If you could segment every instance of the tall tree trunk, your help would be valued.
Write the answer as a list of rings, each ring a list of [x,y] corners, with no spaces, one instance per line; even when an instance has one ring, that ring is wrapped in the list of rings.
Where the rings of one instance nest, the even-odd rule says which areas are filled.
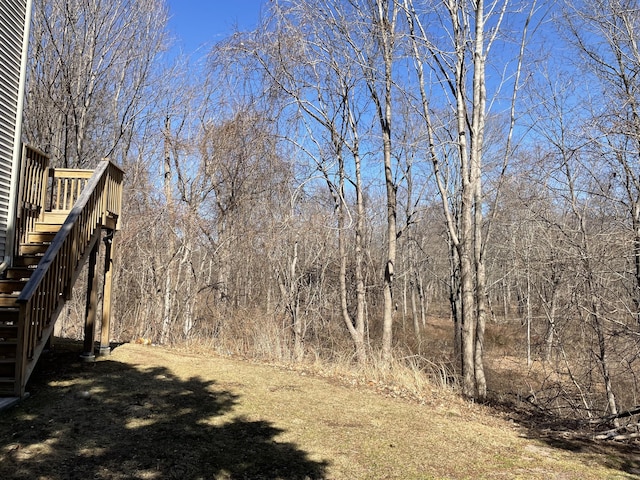
[[[636,318],[636,324],[640,326],[640,198],[635,198],[632,202],[631,212],[633,233],[633,253],[635,273],[635,292],[633,300],[635,308],[634,314]],[[628,197],[632,197],[631,192]],[[637,130],[640,131],[640,126]]]
[[[460,264],[461,311],[461,351],[462,391],[464,395],[471,397],[475,396],[475,343],[476,311],[474,252],[474,220],[473,216],[475,195],[474,170],[473,160],[469,154],[467,122],[467,101],[465,93],[461,88],[465,74],[465,48],[462,47],[466,41],[464,26],[459,23],[459,13],[456,8],[450,12],[457,48],[457,57],[455,75],[457,88],[455,92],[457,132],[456,145],[460,162],[461,194],[457,251]]]
[[[290,279],[289,292],[289,306],[292,319],[292,327],[294,335],[294,357],[296,361],[302,361],[304,354],[304,344],[302,320],[300,314],[300,308],[297,275],[298,251],[298,242],[296,241],[294,245],[293,255],[290,264],[289,281]]]
[[[170,133],[170,119],[167,115],[165,119],[163,155],[164,154],[163,166],[164,170],[163,184],[166,206],[166,225],[163,233],[167,235],[167,251],[168,256],[165,262],[165,270],[163,304],[163,309],[160,336],[159,340],[161,344],[167,343],[171,323],[172,305],[173,298],[172,293],[172,286],[173,270],[172,261],[175,255],[176,247],[176,240],[173,233],[175,221],[175,212],[173,192],[171,162]]]
[[[450,243],[450,257],[449,266],[450,270],[449,279],[449,299],[454,327],[453,350],[454,364],[458,368],[462,369],[462,315],[461,294],[460,277],[459,270],[460,262],[458,258],[458,252],[454,245]]]
[[[302,322],[300,317],[299,298],[299,288],[297,276],[298,250],[298,240],[294,242],[292,255],[288,262],[286,273],[277,272],[277,279],[283,303],[289,318],[288,320],[289,324],[287,327],[293,334],[293,356],[296,361],[302,361],[304,354],[304,335]]]
[[[555,321],[556,317],[557,302],[560,278],[554,272],[552,277],[550,297],[549,299],[542,298],[542,294],[539,295],[544,305],[547,318],[547,328],[545,332],[544,343],[545,346],[544,355],[545,362],[551,360],[553,349],[554,339],[556,331],[556,325]]]
[[[475,287],[476,319],[474,358],[475,387],[478,398],[482,399],[486,397],[486,381],[483,360],[484,336],[487,310],[486,305],[486,277],[484,259],[483,234],[482,232],[483,224],[482,163],[482,154],[484,143],[485,116],[486,100],[484,34],[485,27],[484,20],[484,0],[477,0],[475,15],[475,33],[473,57],[474,72],[473,77],[473,106],[471,132],[470,159],[470,171],[471,177],[470,186],[473,191],[473,206],[474,252],[476,283]]]
[[[357,130],[353,124],[353,117],[349,116],[356,139],[356,144],[354,150],[354,157],[356,181],[356,215],[355,248],[355,260],[356,294],[356,316],[355,329],[357,334],[354,340],[358,362],[362,364],[366,362],[365,328],[366,324],[366,291],[363,268],[364,258],[363,239],[365,228],[365,217],[364,196],[361,172],[361,160],[358,152],[357,137]]]
[[[611,378],[607,352],[607,347],[603,329],[603,320],[600,311],[600,301],[595,292],[591,279],[587,282],[591,297],[591,310],[590,314],[596,334],[598,343],[598,353],[597,357],[600,365],[605,386],[606,396],[610,414],[615,415],[618,413],[617,404],[613,389]],[[614,426],[619,426],[619,422],[616,418]]]
[[[384,65],[384,94],[383,105],[379,105],[379,118],[382,134],[384,171],[387,203],[387,253],[384,272],[383,293],[384,298],[382,352],[384,361],[390,361],[392,356],[393,324],[395,305],[393,298],[393,284],[396,264],[397,238],[397,211],[396,186],[393,175],[392,160],[392,139],[391,135],[392,109],[393,59],[395,24],[397,5],[394,0],[390,19],[388,0],[376,0],[378,25]]]
[[[364,285],[362,277],[361,238],[360,229],[362,220],[356,220],[355,272],[356,278],[356,317],[354,322],[349,312],[348,304],[347,279],[347,262],[345,218],[345,211],[347,207],[344,200],[345,196],[344,187],[344,169],[343,161],[339,159],[339,186],[340,194],[336,200],[338,204],[338,244],[340,260],[340,271],[339,275],[341,311],[343,320],[348,330],[354,345],[357,362],[362,366],[366,361],[366,352],[364,338]],[[359,216],[361,214],[362,202],[361,196],[358,191],[357,198]],[[359,176],[359,161],[357,161],[357,173]]]

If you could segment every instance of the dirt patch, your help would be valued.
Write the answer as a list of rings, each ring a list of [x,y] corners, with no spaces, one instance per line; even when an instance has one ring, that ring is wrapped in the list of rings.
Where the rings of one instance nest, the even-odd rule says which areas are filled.
[[[158,347],[126,344],[115,349],[111,356],[89,365],[77,361],[79,350],[62,346],[43,360],[30,386],[31,398],[0,414],[0,479],[312,479],[395,478],[399,479],[452,478],[558,478],[577,479],[634,478],[638,465],[632,457],[613,454],[610,450],[595,452],[533,439],[519,425],[488,414],[487,408],[456,400],[453,396],[435,395],[424,405],[402,399],[385,397],[373,389],[349,387],[308,373],[213,356],[187,354]]]

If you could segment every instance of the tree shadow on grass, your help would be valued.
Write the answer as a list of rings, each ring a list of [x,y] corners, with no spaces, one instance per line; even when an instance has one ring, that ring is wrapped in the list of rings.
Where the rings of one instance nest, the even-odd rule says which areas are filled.
[[[42,362],[30,384],[32,396],[15,407],[0,414],[0,479],[33,479],[44,478],[53,480],[96,479],[316,479],[325,477],[327,463],[314,461],[294,444],[277,441],[276,437],[283,431],[264,421],[253,421],[231,415],[240,398],[213,382],[205,382],[198,378],[180,379],[163,367],[140,369],[113,360],[103,360],[93,364],[82,364],[77,361],[78,351],[55,353],[55,361]]]
[[[640,477],[640,454],[637,445],[619,442],[609,441],[596,441],[583,437],[567,437],[566,434],[545,432],[541,434],[535,431],[531,438],[536,438],[544,442],[551,447],[577,453],[585,454],[595,463],[599,463],[609,468],[615,469],[630,475],[622,478],[636,479]]]
[[[583,422],[555,417],[531,405],[527,406],[510,402],[503,402],[493,401],[488,403],[497,411],[515,421],[522,427],[526,429],[527,438],[539,440],[552,448],[581,454],[590,462],[623,472],[629,475],[621,478],[640,478],[640,451],[636,442],[629,443],[610,441],[599,441],[592,438],[596,432],[588,430]]]

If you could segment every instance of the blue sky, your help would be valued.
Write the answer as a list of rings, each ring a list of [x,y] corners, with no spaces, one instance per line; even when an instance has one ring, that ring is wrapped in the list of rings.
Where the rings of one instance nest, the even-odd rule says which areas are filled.
[[[241,30],[252,29],[256,24],[261,8],[269,0],[167,0],[170,15],[169,26],[171,33],[175,38],[177,47],[182,49],[185,54],[193,54],[202,48],[204,53],[212,44],[233,32],[236,27]]]

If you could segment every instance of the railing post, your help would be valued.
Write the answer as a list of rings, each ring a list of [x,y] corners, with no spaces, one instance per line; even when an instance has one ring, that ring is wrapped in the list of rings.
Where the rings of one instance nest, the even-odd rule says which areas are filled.
[[[101,193],[101,216],[100,220],[102,225],[104,225],[106,221],[107,213],[109,202],[109,191],[111,184],[111,169],[107,166],[106,173],[104,187]],[[104,159],[103,162],[107,162],[107,165],[110,163],[109,160]]]
[[[42,170],[40,179],[41,185],[39,203],[40,201],[40,208],[38,220],[43,222],[46,209],[47,194],[47,190],[49,187],[49,175],[50,168],[47,164]]]
[[[29,330],[29,324],[31,321],[30,315],[27,315],[29,311],[26,304],[21,304],[19,308],[19,314],[17,340],[16,351],[15,377],[14,380],[14,396],[22,398],[25,394],[27,353],[28,348],[26,344]]]

